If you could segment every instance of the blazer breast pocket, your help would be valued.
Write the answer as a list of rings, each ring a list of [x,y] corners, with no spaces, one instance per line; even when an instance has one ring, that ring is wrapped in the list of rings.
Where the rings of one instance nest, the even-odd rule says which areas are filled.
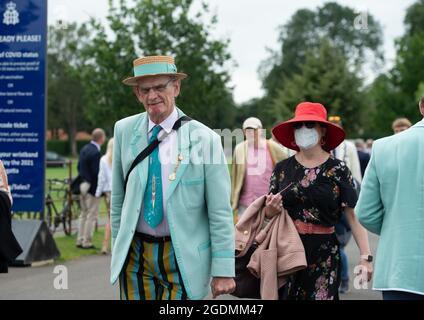
[[[205,190],[204,185],[205,181],[204,178],[194,178],[190,179],[181,179],[182,194],[184,199],[184,205],[189,209],[195,209],[199,208],[203,206],[205,201],[205,196],[204,194]]]

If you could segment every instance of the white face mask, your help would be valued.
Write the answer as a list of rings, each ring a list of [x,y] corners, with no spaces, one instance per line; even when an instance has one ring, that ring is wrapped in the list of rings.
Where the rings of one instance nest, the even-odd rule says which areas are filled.
[[[294,133],[295,135],[295,141],[297,145],[300,149],[309,149],[313,147],[318,144],[319,140],[319,136],[318,131],[314,128],[310,129],[304,126],[303,125],[300,129],[296,129]]]

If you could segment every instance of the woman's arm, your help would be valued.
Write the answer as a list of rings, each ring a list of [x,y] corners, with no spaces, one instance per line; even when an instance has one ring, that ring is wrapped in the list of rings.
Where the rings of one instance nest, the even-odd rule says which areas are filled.
[[[361,225],[356,217],[355,213],[353,208],[346,207],[345,212],[346,218],[352,230],[352,234],[359,249],[361,255],[371,255],[371,251],[370,249],[367,230]],[[360,259],[360,265],[366,268],[367,273],[368,277],[368,281],[370,281],[372,277],[373,270],[372,263],[367,261],[363,259]]]
[[[95,194],[96,197],[101,197],[102,194],[106,186],[107,180],[105,163],[104,158],[101,158],[100,162],[100,166],[98,175],[98,179],[97,188]]]
[[[282,207],[282,197],[280,193],[278,193],[278,181],[277,177],[279,176],[279,170],[278,165],[274,167],[273,172],[270,178],[270,182],[269,193],[267,196],[265,204],[265,216],[268,220],[272,218],[279,213],[281,213]]]
[[[0,190],[6,192],[12,204],[13,200],[11,194],[10,188],[8,184],[8,180],[5,168],[4,167],[2,161],[0,161]]]

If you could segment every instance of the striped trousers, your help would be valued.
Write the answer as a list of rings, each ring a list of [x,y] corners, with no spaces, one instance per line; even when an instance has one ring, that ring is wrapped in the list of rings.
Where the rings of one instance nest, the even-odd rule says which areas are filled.
[[[120,292],[120,296],[121,300],[188,300],[187,296],[176,260],[174,250],[171,241],[150,243],[135,236],[132,242],[124,265],[119,278]]]

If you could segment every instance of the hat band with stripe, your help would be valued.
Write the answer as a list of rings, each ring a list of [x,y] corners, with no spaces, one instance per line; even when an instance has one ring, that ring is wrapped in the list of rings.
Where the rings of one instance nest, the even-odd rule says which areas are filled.
[[[130,77],[123,80],[123,84],[131,86],[137,86],[140,79],[147,77],[159,76],[166,75],[175,77],[181,80],[187,77],[187,74],[183,73],[177,71],[177,69],[174,58],[170,56],[145,56],[137,59],[133,61],[133,69],[134,75]]]
[[[134,75],[135,77],[144,76],[155,74],[168,74],[177,73],[177,67],[173,64],[172,64],[164,62],[162,63],[143,64],[134,67]]]

